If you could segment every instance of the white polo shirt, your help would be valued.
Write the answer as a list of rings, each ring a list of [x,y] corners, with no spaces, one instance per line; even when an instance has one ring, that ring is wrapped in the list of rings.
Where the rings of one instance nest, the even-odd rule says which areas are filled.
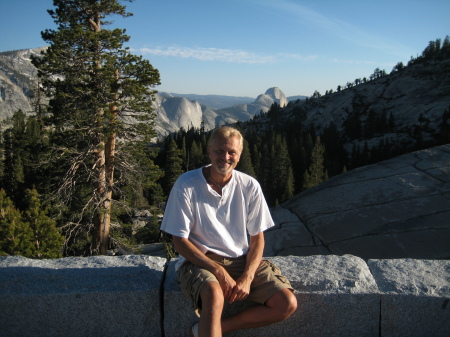
[[[253,236],[275,225],[274,224],[260,186],[256,180],[248,175],[233,169],[232,178],[223,189],[221,196],[209,186],[202,172],[202,167],[185,173],[178,178],[171,191],[161,226],[161,230],[172,235],[188,239],[204,253],[210,251],[226,257],[238,257],[246,254],[249,247],[248,235]],[[177,269],[185,260],[182,256],[177,264]]]

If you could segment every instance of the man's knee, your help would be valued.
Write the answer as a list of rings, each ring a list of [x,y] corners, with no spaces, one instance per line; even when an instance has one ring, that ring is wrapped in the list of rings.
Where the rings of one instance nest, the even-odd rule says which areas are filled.
[[[298,304],[297,303],[297,299],[294,293],[290,290],[289,289],[287,293],[288,295],[286,309],[287,309],[288,317],[294,313],[297,309]]]
[[[266,303],[266,305],[274,310],[277,316],[277,320],[282,321],[290,316],[296,311],[297,307],[297,300],[295,294],[290,290],[285,288],[281,290],[271,297]]]
[[[224,303],[224,299],[223,292],[220,286],[217,282],[206,282],[202,287],[200,291],[200,295],[202,302],[203,307],[208,306],[220,308],[223,308]]]

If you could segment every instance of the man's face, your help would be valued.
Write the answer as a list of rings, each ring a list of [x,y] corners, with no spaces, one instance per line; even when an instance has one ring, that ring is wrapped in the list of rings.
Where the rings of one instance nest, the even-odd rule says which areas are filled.
[[[208,154],[211,161],[212,167],[218,173],[222,175],[229,175],[238,163],[241,155],[241,150],[238,137],[234,136],[234,137],[227,138],[219,136],[212,142],[208,148]]]

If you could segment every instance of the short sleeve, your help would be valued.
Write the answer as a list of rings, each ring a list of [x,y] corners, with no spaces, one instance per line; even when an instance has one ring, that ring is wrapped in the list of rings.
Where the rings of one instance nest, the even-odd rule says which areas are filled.
[[[275,226],[271,216],[268,206],[261,189],[260,185],[256,182],[248,208],[247,225],[247,230],[250,236],[253,236],[259,233],[264,231],[269,228]]]
[[[191,204],[188,195],[189,191],[185,189],[181,188],[179,180],[174,185],[170,193],[164,214],[163,220],[161,226],[161,230],[172,235],[188,239],[190,231],[190,227],[193,222],[193,216]]]

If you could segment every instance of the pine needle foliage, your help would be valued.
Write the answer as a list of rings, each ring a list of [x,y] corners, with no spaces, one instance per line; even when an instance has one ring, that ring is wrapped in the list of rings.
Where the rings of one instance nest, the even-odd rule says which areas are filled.
[[[160,83],[159,72],[146,59],[132,54],[124,45],[129,39],[124,29],[104,29],[111,23],[105,19],[113,15],[127,17],[133,15],[117,0],[54,0],[55,9],[48,11],[57,25],[58,29],[42,31],[42,38],[50,45],[40,56],[33,58],[32,62],[37,68],[43,93],[50,99],[46,121],[47,127],[51,127],[50,150],[44,160],[60,171],[55,184],[54,202],[60,204],[72,218],[67,223],[66,234],[70,236],[80,232],[83,236],[88,232],[92,239],[87,254],[106,254],[109,246],[111,210],[119,192],[117,181],[125,186],[128,178],[143,173],[129,151],[123,151],[124,145],[132,142],[146,144],[154,136],[152,102],[154,91],[149,89]]]
[[[25,202],[27,206],[23,213],[16,209],[13,203],[4,190],[0,190],[0,255],[19,255],[31,258],[56,258],[61,256],[61,250],[64,239],[56,227],[56,222],[47,215],[47,210],[43,208],[37,191],[34,189],[30,190],[26,190]]]

